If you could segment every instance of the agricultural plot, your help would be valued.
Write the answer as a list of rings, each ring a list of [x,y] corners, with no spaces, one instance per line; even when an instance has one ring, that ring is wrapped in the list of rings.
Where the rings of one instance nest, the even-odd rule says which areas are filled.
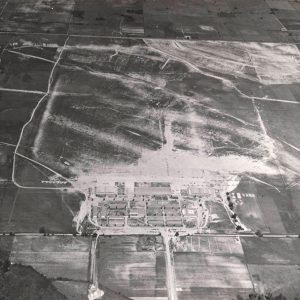
[[[196,1],[188,1],[189,5],[185,5],[178,1],[174,2],[170,0],[165,2],[149,1],[145,2],[144,9],[144,13],[145,35],[163,38],[186,38],[216,40],[255,41],[270,41],[276,39],[276,41],[284,41],[288,39],[288,34],[277,33],[281,28],[279,23],[275,15],[271,13],[271,9],[265,1],[224,1],[217,3],[209,1],[200,4]],[[293,11],[286,15],[289,19],[293,17]]]
[[[299,208],[299,188],[294,183],[288,184],[282,184],[282,178],[278,177],[269,178],[262,175],[257,178],[245,177],[242,179],[237,187],[233,192],[235,199],[233,200],[235,208],[234,210],[244,225],[254,231],[259,230],[263,232],[280,233],[278,234],[291,233],[297,233],[298,231],[300,219]]]
[[[68,299],[71,300],[86,300],[89,298],[87,298],[89,283],[85,282],[70,281],[62,280],[57,280],[53,282],[54,287],[63,295]]]
[[[5,295],[9,299],[32,299],[33,295],[41,299],[45,299],[45,293],[48,299],[66,300],[81,299],[79,300],[87,299],[87,294],[88,284],[86,278],[82,279],[78,279],[73,276],[68,276],[74,272],[82,273],[87,272],[82,268],[86,263],[83,253],[87,253],[87,260],[88,256],[89,244],[88,239],[75,238],[37,237],[24,237],[0,236],[0,261],[1,267],[0,274],[2,283],[0,289],[1,295]],[[67,262],[66,254],[71,254],[76,256],[76,261]],[[4,262],[9,260],[13,263],[6,269]],[[48,269],[50,263],[53,267],[52,270]],[[57,281],[55,277],[61,277]],[[63,268],[67,268],[62,273]]]
[[[240,182],[238,186],[231,195],[234,206],[234,211],[245,226],[255,231],[259,230],[263,232],[270,232],[270,228],[266,225],[262,211],[262,209],[259,204],[257,197],[258,197],[257,192],[256,183],[248,178],[243,178]]]
[[[191,236],[181,237],[177,238],[174,247],[174,252],[196,252],[210,254],[214,255],[223,254],[233,254],[241,258],[243,257],[243,250],[240,242],[238,238],[224,237],[209,237],[201,236],[194,235],[196,236]]]
[[[258,239],[248,238],[243,238],[242,241],[243,248],[245,253],[245,257],[248,264],[269,265],[273,264],[294,265],[299,265],[300,263],[299,251],[300,247],[300,241],[296,239],[291,239],[293,240],[283,238],[273,239],[262,238]]]
[[[282,294],[288,299],[295,299],[299,296],[300,288],[299,289],[300,281],[300,273],[299,266],[293,265],[278,265],[248,265],[248,269],[252,276],[255,288],[259,293],[271,293],[275,296]]]
[[[258,199],[261,209],[263,213],[265,222],[269,228],[272,233],[298,233],[300,218],[299,209],[297,209],[298,204],[299,200],[299,191],[297,187],[293,188],[288,187],[286,188],[282,188],[280,193],[268,187],[258,186]]]
[[[74,232],[74,228],[72,224],[74,216],[79,209],[80,202],[83,200],[81,194],[67,193],[63,193],[59,191],[51,190],[26,190],[17,188],[13,186],[2,186],[0,189],[0,225],[1,231],[8,232],[38,232],[42,230],[47,232],[64,233],[70,233]]]
[[[243,248],[245,252],[245,257],[254,285],[256,291],[260,293],[271,293],[275,296],[281,293],[287,297],[287,299],[293,299],[298,296],[300,292],[299,285],[300,272],[299,270],[300,260],[299,256],[300,244],[299,240],[281,239],[268,239],[264,238],[260,239],[246,238],[242,239]]]
[[[0,91],[0,136],[1,142],[11,144],[7,147],[13,147],[17,144],[23,125],[27,122],[32,111],[35,106],[40,98],[40,95],[30,94],[26,94],[10,92]]]
[[[290,213],[297,216],[299,216],[300,214],[300,190],[298,186],[294,186],[296,187],[291,187],[289,190],[289,196],[291,203],[293,207],[293,212]],[[299,223],[299,218],[294,218],[294,222],[292,223],[295,227],[299,228],[300,224]]]
[[[51,71],[52,62],[46,61],[41,59],[37,61],[35,57],[26,56],[26,54],[21,54],[12,50],[6,49],[2,55],[1,61],[1,65],[3,73],[5,74],[4,78],[0,81],[1,87],[8,89],[13,89],[33,91],[40,92],[42,95],[42,92],[47,90],[48,81],[48,77]]]
[[[32,267],[24,266],[18,264],[10,266],[9,270],[4,273],[4,277],[2,272],[1,280],[2,284],[0,289],[1,295],[3,295],[8,299],[32,299],[33,295],[39,299],[45,299],[45,297],[49,299],[64,300],[68,300],[68,298],[66,297],[55,288],[52,282],[42,275],[36,271]]]
[[[87,238],[77,238],[70,236],[66,237],[60,236],[50,237],[36,236],[38,237],[18,236],[14,238],[10,259],[13,263],[17,263],[29,266],[31,266],[40,273],[53,280],[58,280],[86,282],[88,281],[88,269],[90,245],[90,240]]]
[[[267,226],[264,222],[262,213],[260,207],[259,207],[256,199],[255,196],[253,197],[243,197],[242,204],[237,206],[235,210],[236,213],[242,221],[244,225],[248,228],[250,228],[254,231],[261,230],[259,231],[265,232],[269,232],[269,228]]]
[[[297,38],[297,33],[289,34],[288,30],[298,30],[299,6],[294,2],[283,1],[278,9],[275,1],[266,2],[261,0],[251,1],[223,1],[219,3],[208,1],[199,5],[198,1],[189,0],[188,5],[184,5],[178,1],[170,1],[158,2],[153,0],[149,1],[134,0],[120,1],[97,1],[91,0],[87,2],[80,0],[66,1],[35,1],[31,0],[21,1],[14,0],[9,2],[1,1],[0,6],[1,18],[0,27],[2,32],[15,32],[24,33],[29,32],[51,34],[65,34],[109,36],[139,36],[146,37],[215,40],[270,42],[291,42]]]
[[[263,212],[265,216],[265,221],[271,232],[276,233],[286,233],[286,230],[283,224],[282,219],[280,215],[276,205],[273,198],[271,196],[267,195],[261,199],[257,198],[262,201],[261,202],[261,207]]]
[[[175,248],[174,257],[176,284],[178,299],[186,299],[190,300],[202,298],[207,299],[235,299],[237,295],[246,296],[254,289],[246,266],[244,262],[242,245],[238,238],[204,237],[195,236],[191,237],[181,238]]]
[[[161,237],[149,236],[122,236],[102,237],[100,236],[98,240],[97,266],[99,283],[102,287],[119,294],[124,297],[132,298],[147,297],[151,299],[167,299],[166,277],[164,248]]]
[[[36,271],[43,275],[52,282],[54,289],[65,299],[87,299],[88,281],[88,272],[90,243],[90,239],[86,238],[77,238],[70,236],[61,237],[23,236],[19,236],[14,238],[10,255],[10,261],[15,264],[20,264],[24,266],[30,266]]]
[[[116,36],[127,35],[144,35],[143,12],[143,0],[111,1],[100,1],[91,0],[87,2],[83,0],[76,0],[72,14],[69,33],[73,34],[100,35]]]
[[[0,144],[0,177],[1,185],[7,185],[10,183],[11,179],[11,172],[13,164],[13,156],[14,146],[12,145]]]
[[[66,2],[62,0],[53,2],[54,1],[44,1],[40,0],[38,1],[30,0],[20,1],[14,0],[8,2],[2,13],[0,27],[3,32],[12,32],[17,31],[22,33],[31,32],[66,34],[67,32],[71,16],[71,10],[73,7],[73,1],[68,1]]]
[[[295,172],[299,171],[300,145],[299,141],[296,137],[298,133],[297,129],[300,124],[300,111],[297,109],[293,110],[287,109],[284,103],[280,103],[280,102],[273,104],[263,102],[260,106],[261,115],[264,121],[268,134],[276,140],[281,142],[281,146],[276,148],[276,154],[279,160],[283,162],[283,169],[288,166],[293,166],[292,170]],[[288,90],[285,86],[279,86],[270,93],[270,96],[275,95],[281,98],[285,95],[285,99],[292,101],[297,101],[300,93],[300,87],[296,84],[291,84]],[[283,154],[288,148],[292,154],[287,156]],[[289,79],[287,74],[287,79]]]
[[[2,237],[4,236],[0,237],[0,259],[1,265],[5,260],[9,259],[10,254],[12,246],[13,241],[13,237],[9,236]]]
[[[231,220],[229,215],[226,210],[222,204],[223,203],[215,202],[208,202],[207,200],[206,205],[209,210],[209,216],[208,225],[209,229],[218,232],[231,232],[235,230],[235,227]]]

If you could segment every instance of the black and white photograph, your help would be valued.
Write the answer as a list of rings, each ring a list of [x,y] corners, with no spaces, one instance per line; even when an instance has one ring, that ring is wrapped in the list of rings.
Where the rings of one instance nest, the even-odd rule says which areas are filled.
[[[0,300],[300,300],[300,0],[0,0]]]

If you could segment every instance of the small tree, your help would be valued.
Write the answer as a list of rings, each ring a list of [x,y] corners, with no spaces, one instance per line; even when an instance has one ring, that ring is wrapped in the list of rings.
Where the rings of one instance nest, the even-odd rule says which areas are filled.
[[[41,226],[39,229],[39,233],[41,233],[45,234],[46,232],[46,230],[44,226]]]
[[[3,271],[3,273],[7,273],[5,272],[9,271],[10,266],[11,264],[9,260],[7,258],[6,261],[5,259],[1,265],[0,265]]]
[[[258,230],[254,233],[259,237],[263,237],[263,232],[262,234],[261,230]]]
[[[250,293],[247,298],[243,298],[242,296],[238,295],[237,296],[237,300],[248,300],[246,299],[253,300],[287,300],[287,299],[284,295],[280,294],[276,296],[274,296],[270,293],[265,294]],[[297,300],[297,298],[294,299]]]

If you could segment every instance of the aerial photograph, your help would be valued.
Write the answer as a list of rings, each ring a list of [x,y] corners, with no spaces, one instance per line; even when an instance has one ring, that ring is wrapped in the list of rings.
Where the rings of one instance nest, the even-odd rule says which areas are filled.
[[[0,0],[0,300],[300,300],[300,0]]]

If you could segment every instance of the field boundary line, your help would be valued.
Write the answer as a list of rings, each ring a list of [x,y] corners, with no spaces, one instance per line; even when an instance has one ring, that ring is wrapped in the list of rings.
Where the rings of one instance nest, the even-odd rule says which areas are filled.
[[[46,93],[42,91],[32,90],[15,89],[10,88],[0,87],[0,91],[14,92],[19,93],[24,93],[35,94],[44,95],[44,97]]]
[[[0,13],[0,16],[1,18],[5,9],[8,4],[9,0],[7,0],[5,4],[3,6]]]
[[[8,221],[7,225],[8,223],[8,226],[11,222],[11,221],[13,214],[15,206],[19,192],[19,188],[18,188],[15,195],[13,202],[13,205],[11,210],[10,213]]]
[[[51,63],[55,63],[55,61],[48,59],[37,56],[24,53],[17,51],[5,49],[4,51],[7,52],[14,54],[19,55],[26,57],[32,58],[40,60]]]

